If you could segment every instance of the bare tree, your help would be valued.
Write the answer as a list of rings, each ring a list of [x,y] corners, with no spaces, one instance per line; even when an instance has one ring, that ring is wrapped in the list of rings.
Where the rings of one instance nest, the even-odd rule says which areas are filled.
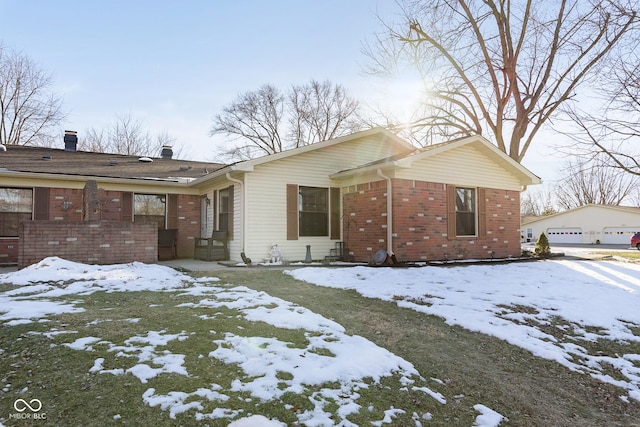
[[[416,0],[401,0],[403,16],[400,26],[386,25],[386,33],[378,35],[375,42],[364,47],[371,61],[370,72],[391,72],[401,63],[407,61],[414,65],[431,88],[426,113],[412,124],[414,128],[427,130],[431,137],[448,138],[473,134],[482,134],[495,141],[498,147],[516,161],[521,162],[541,127],[559,113],[558,108],[572,99],[600,66],[611,58],[613,51],[638,33],[638,3],[631,0]]]
[[[55,138],[56,127],[64,117],[61,107],[62,103],[60,99],[50,91],[52,81],[51,76],[39,68],[34,62],[24,55],[0,46],[0,144],[13,145],[50,145]]]
[[[568,115],[575,129],[568,133],[575,143],[570,147],[573,152],[587,158],[599,157],[606,160],[611,167],[615,167],[633,175],[640,176],[640,151],[638,147],[640,140],[640,58],[637,54],[622,58],[611,66],[608,74],[604,74],[607,83],[594,90],[594,95],[591,100],[592,108],[588,111],[573,109],[568,110]]]
[[[290,131],[289,135],[296,147],[335,138],[335,137],[353,132],[361,128],[362,124],[358,117],[359,102],[347,93],[346,89],[340,85],[334,85],[326,79],[323,83],[313,80],[306,85],[294,86],[289,94],[291,113],[289,121]]]
[[[527,191],[521,194],[521,200],[520,204],[521,208],[521,217],[533,217],[550,215],[558,212],[554,205],[552,192],[543,187],[542,189],[534,188],[527,189]]]
[[[283,150],[282,129],[281,131],[285,107],[285,97],[278,89],[270,85],[265,85],[256,91],[243,93],[231,104],[223,108],[223,112],[215,116],[213,126],[210,131],[210,135],[224,134],[233,136],[242,143],[223,153],[230,157],[244,159],[279,152]]]
[[[640,179],[610,166],[599,158],[589,161],[579,158],[575,161],[569,161],[564,171],[563,176],[558,182],[555,189],[555,195],[560,208],[569,209],[588,204],[617,205],[636,199],[638,195],[638,186]]]
[[[166,131],[160,133],[154,140],[149,131],[145,129],[142,122],[135,120],[129,115],[117,116],[116,120],[108,127],[104,129],[91,128],[85,131],[85,136],[79,140],[78,150],[128,155],[158,157],[161,152],[161,148],[166,145],[173,146],[176,141]],[[174,149],[174,155],[178,152]]]
[[[215,116],[213,125],[210,131],[211,136],[222,134],[234,137],[237,144],[221,154],[234,159],[245,159],[272,154],[285,150],[341,136],[362,128],[362,123],[358,117],[359,104],[341,85],[332,85],[329,81],[319,82],[313,80],[306,85],[294,86],[286,95],[274,86],[266,84],[256,91],[243,93],[231,104],[223,108],[223,112]]]

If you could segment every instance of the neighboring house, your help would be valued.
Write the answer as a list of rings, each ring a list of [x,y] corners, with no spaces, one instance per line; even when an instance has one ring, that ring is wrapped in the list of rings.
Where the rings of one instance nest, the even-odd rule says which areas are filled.
[[[80,261],[106,263],[137,259],[150,263],[157,259],[157,244],[155,236],[135,239],[130,236],[131,229],[114,229],[118,222],[131,223],[155,222],[158,229],[177,229],[177,254],[186,257],[193,255],[193,238],[200,235],[200,195],[198,190],[188,187],[190,182],[224,165],[215,163],[195,162],[172,159],[172,151],[165,147],[162,158],[151,159],[131,156],[76,151],[76,136],[68,133],[64,139],[75,139],[73,143],[66,143],[65,150],[25,146],[0,147],[0,178],[0,263],[17,263],[21,247],[42,253],[46,248],[57,255]],[[22,222],[40,223],[50,221],[45,229],[31,229],[34,236],[18,238]],[[102,235],[99,241],[92,242],[98,249],[87,247],[87,230]],[[99,222],[99,230],[94,223],[89,229],[76,229],[70,234],[70,224],[84,223]],[[118,242],[106,239],[108,233],[128,237]],[[80,256],[75,256],[70,251],[80,252]]]
[[[589,204],[552,215],[528,219],[522,221],[523,242],[535,242],[543,231],[547,236],[550,244],[629,244],[632,235],[640,231],[640,209],[631,207]]]
[[[179,238],[178,257],[193,257],[193,238],[210,236],[215,229],[227,232],[231,261],[240,261],[243,255],[259,262],[270,257],[270,250],[275,244],[285,260],[304,260],[309,250],[313,259],[322,259],[344,249],[343,257],[356,261],[370,261],[381,248],[400,261],[506,257],[520,255],[520,193],[529,185],[540,183],[540,179],[479,135],[417,149],[390,132],[377,128],[259,158],[226,165],[159,159],[147,164],[127,157],[126,163],[136,163],[136,171],[126,176],[104,175],[113,166],[91,169],[101,154],[57,151],[50,160],[42,160],[41,151],[37,152],[38,159],[20,170],[4,162],[25,148],[11,147],[0,156],[0,183],[0,191],[24,190],[32,193],[35,207],[22,213],[25,220],[39,219],[37,203],[39,188],[50,188],[48,220],[81,221],[86,214],[79,206],[84,203],[79,195],[89,180],[97,182],[98,191],[113,192],[101,198],[104,212],[115,212],[106,219],[135,223],[138,219],[129,200],[149,198],[160,207],[155,218],[160,227],[177,228]],[[72,209],[58,210],[72,189],[78,191]],[[58,156],[68,158],[75,168],[53,168]],[[9,250],[1,242],[8,238],[17,245],[15,236],[0,237],[0,257]],[[152,175],[150,168],[165,163],[172,168]],[[75,156],[85,156],[82,161],[71,160]],[[166,203],[163,217],[161,206],[163,199]],[[34,166],[49,165],[37,171]]]

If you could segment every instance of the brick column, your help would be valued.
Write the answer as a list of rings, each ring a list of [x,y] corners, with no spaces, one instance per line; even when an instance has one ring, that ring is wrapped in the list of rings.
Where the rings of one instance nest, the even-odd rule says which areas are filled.
[[[101,218],[101,203],[98,194],[98,189],[96,181],[92,180],[88,180],[85,185],[84,190],[84,208],[83,221],[99,221]]]

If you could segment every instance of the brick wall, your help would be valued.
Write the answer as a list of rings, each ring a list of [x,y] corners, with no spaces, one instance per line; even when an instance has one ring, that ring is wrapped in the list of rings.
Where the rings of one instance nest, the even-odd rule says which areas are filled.
[[[394,252],[398,260],[411,261],[442,260],[451,250],[450,246],[458,242],[448,241],[447,228],[447,211],[446,188],[445,184],[419,181],[400,180],[394,179],[393,184],[394,210],[393,214],[394,228]]]
[[[22,268],[50,256],[57,256],[68,260],[90,264],[106,264],[127,263],[135,260],[146,263],[157,263],[157,229],[154,223],[132,223],[115,221],[78,222],[42,221],[27,221],[20,224],[19,238],[21,242],[18,253],[18,266]]]
[[[447,234],[447,213],[446,184],[395,179],[392,181],[393,195],[393,250],[398,261],[421,261],[451,259],[483,259],[497,257],[519,256],[521,252],[520,243],[519,192],[493,189],[485,189],[486,223],[486,235],[476,237],[458,237],[450,240]],[[343,203],[344,211],[343,234],[345,244],[356,260],[368,262],[379,248],[387,248],[386,187],[386,181],[377,181],[368,184],[343,188]]]
[[[194,252],[194,239],[200,236],[200,218],[201,213],[200,209],[201,197],[193,195],[178,195],[178,226],[177,249],[178,258],[193,258]]]
[[[0,238],[0,264],[12,264],[17,262],[18,256],[19,240],[16,236],[15,238],[11,237],[12,238]]]
[[[104,220],[115,221],[121,220],[122,214],[121,210],[122,192],[118,191],[113,191],[101,189],[98,189],[98,198],[100,201],[100,219]]]
[[[81,222],[88,218],[93,222],[100,220],[110,222],[117,222],[122,221],[122,192],[96,188],[74,189],[50,188],[49,192],[48,219],[62,224]],[[193,258],[194,244],[194,238],[200,236],[200,197],[193,195],[178,195],[177,217],[170,228],[178,228],[177,252],[179,258]],[[1,238],[0,243],[0,264],[19,263],[19,246],[25,241],[21,238]],[[106,227],[101,227],[102,232],[108,233],[112,228]],[[31,259],[31,255],[23,255],[23,260]],[[131,224],[131,221],[123,221],[127,224]],[[35,258],[40,257],[36,253]],[[58,257],[62,255],[55,253]]]
[[[386,181],[378,181],[347,187],[342,189],[343,197],[343,237],[346,248],[355,260],[369,262],[377,250],[381,248],[386,248],[387,225],[386,208],[386,194],[387,186]]]
[[[520,193],[516,191],[511,191],[492,189],[486,189],[487,229],[486,244],[490,244],[495,251],[497,257],[514,256],[521,256],[520,208]]]
[[[70,222],[83,220],[83,190],[78,189],[50,188],[49,220]]]

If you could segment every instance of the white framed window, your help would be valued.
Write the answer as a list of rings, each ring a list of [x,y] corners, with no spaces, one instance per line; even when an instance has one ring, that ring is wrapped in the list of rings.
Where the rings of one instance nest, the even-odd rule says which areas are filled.
[[[33,190],[24,188],[0,188],[0,237],[17,237],[19,229],[20,222],[27,221],[32,219],[33,205]]]
[[[134,222],[153,222],[157,223],[159,229],[165,229],[166,219],[166,195],[146,194],[134,194]]]
[[[474,188],[462,187],[456,187],[456,236],[473,236],[477,235],[477,210],[476,189]]]
[[[300,186],[298,196],[299,226],[299,236],[329,236],[329,188],[309,187]]]

